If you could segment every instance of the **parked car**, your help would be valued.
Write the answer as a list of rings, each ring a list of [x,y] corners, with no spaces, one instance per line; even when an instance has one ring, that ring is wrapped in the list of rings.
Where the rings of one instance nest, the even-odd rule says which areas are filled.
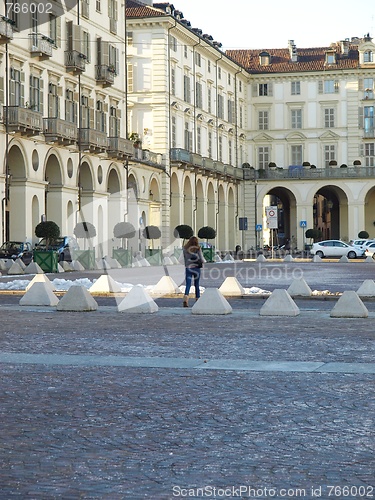
[[[361,248],[359,249],[365,250],[368,245],[374,242],[374,240],[366,239],[358,239],[356,240],[351,240],[350,245],[356,247]]]
[[[322,258],[327,257],[337,257],[346,256],[351,259],[364,256],[364,250],[354,246],[352,246],[342,241],[338,240],[327,240],[312,244],[310,252],[312,255],[316,255]]]
[[[365,250],[365,255],[367,256],[371,256],[374,260],[375,258],[375,241],[372,241],[370,244],[366,245]]]
[[[73,237],[68,236],[64,236],[56,239],[49,243],[48,249],[57,251],[59,255],[58,262],[65,261],[72,262],[72,254],[74,250],[79,250],[79,246],[77,240]],[[35,245],[35,250],[45,250],[47,249],[45,237],[40,242]]]
[[[0,259],[14,259],[21,258],[23,262],[27,265],[31,262],[33,256],[31,244],[29,242],[7,241],[1,245],[0,250]]]

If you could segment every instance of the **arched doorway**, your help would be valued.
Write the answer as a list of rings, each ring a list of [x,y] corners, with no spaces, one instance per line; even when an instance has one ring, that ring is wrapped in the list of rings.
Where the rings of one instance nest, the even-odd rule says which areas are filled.
[[[181,218],[180,209],[180,199],[181,201],[179,184],[177,176],[174,172],[171,176],[171,180],[170,184],[171,188],[171,199],[170,216],[171,232],[171,236],[173,236],[173,232],[176,226],[180,225],[180,216]]]
[[[27,172],[24,157],[20,148],[18,145],[12,145],[9,150],[8,155],[8,176],[7,183],[8,193],[4,216],[5,236],[5,240],[13,240],[24,241],[27,232],[30,209],[27,202],[27,195],[26,184]],[[30,239],[33,237],[30,235]]]
[[[218,200],[219,200],[218,204],[217,223],[216,227],[217,235],[217,239],[218,249],[222,251],[230,250],[225,246],[227,246],[226,241],[226,202],[224,190],[221,184],[218,189]]]
[[[44,212],[47,220],[54,221],[59,227],[61,232],[64,233],[65,229],[65,219],[66,215],[63,210],[62,201],[62,177],[60,164],[58,159],[55,154],[51,154],[47,160],[44,179],[46,184],[45,185]]]
[[[204,220],[205,222],[205,202],[203,186],[202,182],[200,179],[197,181],[196,190],[196,200],[197,204],[196,217],[196,221],[195,234],[197,234],[199,229],[205,225]]]
[[[348,214],[348,203],[347,196],[341,188],[333,185],[328,185],[321,188],[315,193],[313,203],[313,228],[319,230],[321,240],[338,239],[349,241]]]
[[[193,227],[193,198],[191,182],[190,178],[186,176],[184,182],[183,194],[184,196],[184,219],[182,223],[190,226]]]
[[[259,244],[279,246],[287,245],[292,249],[297,248],[297,224],[296,201],[295,195],[288,189],[283,187],[278,186],[273,188],[268,192],[263,201],[263,214],[265,214],[265,208],[268,206],[277,206],[277,229],[268,229],[266,219],[264,219],[263,228],[263,235],[264,241]]]
[[[116,244],[113,238],[113,230],[116,224],[124,221],[125,204],[124,206],[121,194],[121,190],[119,174],[115,168],[111,168],[109,172],[107,183],[107,192],[109,193],[107,211],[107,235],[105,235],[104,221],[103,219],[100,225],[100,221],[98,218],[98,231],[99,253],[101,250],[104,255],[107,251],[111,257],[113,249]],[[102,206],[102,211],[97,213],[103,218],[104,216]],[[108,249],[107,246],[107,237],[108,235]]]

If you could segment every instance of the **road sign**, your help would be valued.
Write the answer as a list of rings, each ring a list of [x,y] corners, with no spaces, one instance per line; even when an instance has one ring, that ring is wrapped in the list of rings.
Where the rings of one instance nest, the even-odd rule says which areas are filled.
[[[260,232],[261,230],[262,232],[262,224],[256,224],[256,231]]]
[[[303,228],[303,227],[307,227],[307,221],[305,220],[301,220],[300,223],[300,227]]]
[[[278,227],[278,211],[277,206],[268,206],[270,207],[266,207],[266,213],[267,227],[270,229],[277,229]]]

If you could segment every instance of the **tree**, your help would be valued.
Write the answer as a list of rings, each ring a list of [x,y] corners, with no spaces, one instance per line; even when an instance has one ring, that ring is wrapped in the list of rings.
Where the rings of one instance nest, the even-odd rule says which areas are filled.
[[[206,241],[209,239],[214,239],[216,236],[216,230],[213,228],[209,226],[205,226],[201,228],[200,228],[198,232],[198,238],[202,239],[206,239]]]
[[[307,229],[305,233],[306,238],[309,238],[311,243],[311,240],[316,241],[320,238],[321,238],[322,234],[321,230],[317,229]]]
[[[57,239],[60,235],[60,228],[55,222],[51,221],[45,221],[38,224],[35,229],[35,235],[39,238],[45,238],[46,244],[46,251],[49,245],[52,241]]]
[[[178,225],[174,230],[174,235],[177,239],[177,237],[182,238],[184,240],[188,239],[193,236],[194,232],[192,228],[188,225]]]
[[[363,230],[358,233],[358,238],[363,239],[367,239],[369,238],[369,234],[368,232]]]
[[[96,236],[96,230],[94,225],[88,222],[80,222],[75,226],[74,231],[73,230],[74,234],[77,238],[91,238]]]
[[[121,238],[122,240],[127,239],[133,238],[135,236],[136,232],[135,228],[134,227],[131,223],[127,222],[119,222],[121,223],[117,223],[114,227],[113,232],[115,238]],[[122,247],[124,247],[124,241],[122,241]]]
[[[146,226],[143,230],[143,236],[147,239],[152,240],[152,248],[154,245],[153,241],[154,239],[158,239],[161,237],[161,233],[160,229],[156,226],[151,226]]]

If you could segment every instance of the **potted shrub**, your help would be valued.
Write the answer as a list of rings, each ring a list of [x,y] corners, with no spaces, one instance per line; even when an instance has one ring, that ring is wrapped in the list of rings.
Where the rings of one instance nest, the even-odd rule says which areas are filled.
[[[183,242],[184,244],[186,239],[188,239],[193,236],[194,232],[192,228],[188,225],[178,225],[174,230],[174,237],[177,238],[181,238],[184,240]]]
[[[132,224],[128,222],[120,222],[114,226],[113,233],[115,238],[119,238],[122,239],[122,248],[113,249],[113,258],[117,260],[123,268],[124,267],[131,265],[132,257],[131,251],[125,247],[125,240],[133,238],[136,234],[136,230]]]
[[[129,141],[130,139],[133,143],[133,146],[138,149],[141,149],[142,145],[142,141],[138,133],[134,132],[132,132],[129,136]]]
[[[60,228],[55,222],[51,221],[43,221],[38,224],[35,229],[35,235],[39,238],[45,238],[45,249],[35,249],[33,255],[34,261],[40,266],[43,271],[48,272],[57,272],[58,268],[58,252],[48,248],[53,241],[60,237]]]
[[[73,232],[76,238],[83,238],[85,241],[85,249],[86,247],[86,240],[89,240],[89,250],[77,250],[75,255],[76,259],[80,262],[85,269],[95,269],[95,249],[90,247],[92,247],[91,243],[91,239],[96,236],[96,230],[94,225],[88,222],[79,222],[75,227]]]
[[[151,225],[147,226],[143,229],[143,236],[147,239],[152,241],[152,248],[145,248],[145,255],[151,264],[160,265],[162,264],[162,250],[159,248],[154,250],[154,242],[153,240],[161,238],[161,233],[160,229],[156,226]]]
[[[200,228],[198,232],[198,238],[207,240],[206,241],[206,247],[203,247],[202,250],[204,257],[207,262],[213,262],[214,251],[214,247],[213,246],[209,246],[208,240],[210,239],[214,239],[216,236],[216,230],[213,228],[209,226],[205,226],[201,228]]]
[[[268,166],[270,167],[268,168],[276,168],[276,163],[274,162],[270,162]]]
[[[363,230],[358,233],[358,238],[361,239],[368,239],[369,237],[369,233],[367,231]]]
[[[361,161],[359,160],[354,160],[353,165],[356,166],[360,166],[361,165]]]
[[[342,164],[341,163],[340,168],[347,168],[347,164]]]
[[[309,238],[310,240],[310,244],[305,245],[305,250],[310,250],[312,246],[312,242],[316,242],[317,241],[321,238],[322,234],[321,230],[317,229],[315,229],[309,228],[311,229],[307,229],[305,233],[306,238]]]
[[[333,160],[329,161],[329,166],[331,167],[335,167],[337,166],[337,162],[336,160]]]

